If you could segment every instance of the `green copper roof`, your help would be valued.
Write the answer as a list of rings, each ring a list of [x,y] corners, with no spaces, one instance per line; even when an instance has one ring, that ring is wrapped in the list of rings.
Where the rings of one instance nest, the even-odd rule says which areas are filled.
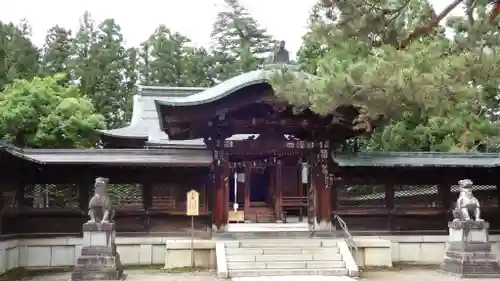
[[[450,153],[428,152],[365,152],[363,153],[334,153],[332,156],[334,161],[341,167],[500,167],[500,153]]]
[[[174,97],[162,100],[157,100],[156,103],[161,105],[180,106],[188,106],[207,103],[220,99],[236,91],[245,87],[266,82],[268,82],[266,78],[270,71],[261,69],[242,74],[229,79],[213,87],[192,95],[183,97]]]

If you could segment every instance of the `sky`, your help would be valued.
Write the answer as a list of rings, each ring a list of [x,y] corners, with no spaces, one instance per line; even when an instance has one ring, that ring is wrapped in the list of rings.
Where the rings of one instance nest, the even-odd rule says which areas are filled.
[[[224,7],[223,0],[143,0],[130,2],[114,0],[85,0],[81,1],[67,0],[47,0],[43,1],[31,0],[4,1],[0,10],[0,20],[18,22],[22,19],[26,19],[32,27],[33,39],[38,46],[42,47],[46,31],[56,24],[76,31],[79,25],[79,20],[85,11],[89,11],[96,22],[109,18],[114,18],[121,27],[127,46],[137,46],[149,36],[159,24],[164,24],[169,28],[191,38],[198,45],[205,46],[209,45],[211,26],[218,11]],[[240,3],[246,7],[254,18],[278,40],[285,40],[287,48],[293,56],[300,47],[302,35],[306,32],[308,13],[317,0],[240,0]],[[451,0],[431,0],[438,14]]]

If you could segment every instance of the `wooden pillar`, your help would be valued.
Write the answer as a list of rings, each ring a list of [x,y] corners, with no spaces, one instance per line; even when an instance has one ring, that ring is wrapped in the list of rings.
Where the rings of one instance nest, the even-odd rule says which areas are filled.
[[[245,217],[249,214],[250,206],[250,181],[251,179],[250,174],[251,168],[249,164],[247,164],[246,166],[245,164],[244,171],[245,174],[244,179],[245,177],[244,186],[244,196],[245,194],[244,203],[244,209]]]
[[[331,203],[332,213],[334,213],[338,208],[338,193],[339,187],[340,189],[342,185],[341,178],[338,178],[334,176],[331,188]]]
[[[312,166],[310,170],[311,175],[310,176],[310,183],[314,189],[314,196],[315,194],[314,202],[315,210],[314,210],[316,221],[318,224],[320,222],[322,214],[321,207],[322,209],[320,197],[321,197],[321,172],[316,166]]]
[[[2,233],[3,219],[3,215],[5,206],[4,201],[4,195],[3,191],[0,191],[0,236],[1,236],[3,232]]]
[[[299,199],[300,197],[300,202],[302,202],[302,198],[304,195],[304,189],[302,181],[302,163],[300,162],[298,163],[297,174],[297,192]],[[304,210],[302,206],[300,206],[299,209],[299,221],[302,222],[303,220],[303,212]]]
[[[497,192],[496,191],[497,205],[500,212],[500,183],[498,184],[496,184],[496,190]]]
[[[441,205],[442,205],[443,214],[444,215],[440,216],[444,225],[446,225],[448,220],[452,220],[453,218],[451,213],[451,209],[455,207],[451,205],[453,204],[452,203],[451,196],[452,196],[451,189],[451,184],[442,183],[438,185],[438,193]]]
[[[225,156],[225,160],[223,166],[223,181],[224,203],[224,207],[222,210],[222,219],[223,217],[222,225],[222,229],[226,229],[227,224],[229,219],[229,207],[230,209],[229,203],[230,181],[230,174],[231,172],[229,160],[227,156]]]
[[[79,209],[83,211],[86,214],[88,210],[88,206],[90,198],[89,198],[91,191],[92,193],[94,180],[92,177],[92,174],[88,172],[84,172],[78,183],[78,195]]]
[[[147,180],[145,180],[142,185],[143,209],[146,211],[147,211],[152,208],[153,194],[153,183]]]
[[[438,187],[438,192],[442,207],[445,212],[447,212],[452,208],[451,203],[451,186],[448,184],[439,184]]]
[[[322,226],[329,228],[330,225],[331,227],[331,214],[332,210],[331,201],[331,189],[323,174],[323,178],[322,176],[319,181],[320,185],[319,189],[319,204],[321,207],[320,216],[319,218],[320,228],[322,228]]]
[[[25,182],[21,181],[17,183],[16,190],[15,198],[16,202],[16,207],[18,211],[21,211],[24,207],[24,194],[25,188],[24,190],[25,184]]]
[[[393,228],[393,211],[395,206],[394,203],[394,199],[395,195],[394,186],[393,184],[386,184],[385,187],[385,204],[388,211],[388,230],[392,230]]]
[[[150,178],[147,172],[144,172],[141,182],[142,182],[141,186],[142,198],[142,207],[144,211],[144,216],[142,219],[143,227],[145,231],[150,231],[151,227],[151,219],[150,215],[148,211],[152,208],[153,200],[153,183]]]
[[[331,188],[328,187],[323,173],[317,166],[312,169],[313,177],[312,182],[315,188],[316,208],[315,214],[318,225],[315,231],[323,231],[330,230],[331,224],[331,209],[332,211],[331,202]]]
[[[227,209],[227,202],[225,202],[224,181],[224,167],[220,166],[215,168],[215,190],[213,218],[213,227],[217,230],[221,230],[221,229],[225,223],[223,223],[224,217],[224,209]]]
[[[280,159],[277,161],[276,172],[276,190],[275,194],[276,194],[275,210],[276,216],[276,220],[281,220],[282,209],[281,205],[283,184],[283,178],[282,180],[283,174],[283,164]]]
[[[214,196],[213,197],[214,192],[213,183],[213,175],[211,170],[207,170],[205,177],[203,187],[204,185],[205,203],[206,211],[207,211],[211,214],[213,210]]]
[[[274,203],[272,204],[276,204],[277,195],[276,191],[277,191],[276,185],[277,179],[277,166],[268,166],[269,169],[271,169],[270,176],[270,180],[268,194],[268,198],[272,201],[269,201]],[[275,198],[274,199],[274,200],[271,199]]]

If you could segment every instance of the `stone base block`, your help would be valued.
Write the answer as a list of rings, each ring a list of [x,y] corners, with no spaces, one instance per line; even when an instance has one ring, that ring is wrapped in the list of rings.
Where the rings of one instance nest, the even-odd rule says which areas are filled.
[[[83,245],[81,253],[82,255],[77,259],[77,263],[71,275],[71,280],[76,281],[116,280],[121,280],[124,278],[123,271],[123,267],[120,261],[120,257],[116,251],[115,236],[115,227],[114,223],[86,223],[83,227]]]
[[[495,255],[489,251],[477,251],[478,245],[474,245],[476,251],[456,251],[448,249],[443,263],[441,267],[443,271],[465,278],[479,278],[483,277],[487,278],[500,277],[500,267]],[[491,248],[491,245],[485,245],[480,248]],[[468,248],[465,246],[461,248]]]
[[[82,256],[77,259],[77,263],[72,273],[71,277],[71,281],[83,281],[106,280],[123,280],[123,268],[121,264],[119,255],[113,256],[103,256],[95,255],[93,256]]]
[[[70,281],[88,281],[99,280],[101,281],[122,280],[126,279],[122,271],[121,272],[117,271],[109,270],[111,271],[90,271],[74,272],[72,273]]]

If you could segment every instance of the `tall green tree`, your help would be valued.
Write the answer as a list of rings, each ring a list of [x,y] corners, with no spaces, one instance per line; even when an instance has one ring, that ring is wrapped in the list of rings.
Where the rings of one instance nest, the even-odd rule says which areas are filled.
[[[41,73],[44,75],[52,75],[58,73],[65,73],[70,79],[70,65],[72,40],[73,40],[71,31],[57,25],[49,29],[45,38],[45,42],[41,51]]]
[[[39,55],[38,50],[30,39],[31,32],[31,28],[27,22],[23,20],[18,24],[0,22],[0,89],[17,78],[21,79],[33,77],[39,73]]]
[[[96,142],[96,130],[104,127],[104,118],[96,113],[90,100],[82,95],[77,86],[60,84],[60,80],[65,79],[64,74],[42,78],[36,77],[29,80],[17,79],[5,87],[0,96],[0,135],[3,139],[8,140],[21,147],[50,147],[55,148],[92,147]]]
[[[98,25],[93,21],[90,14],[86,12],[81,21],[80,27],[73,40],[72,53],[72,65],[75,79],[79,81],[80,88],[83,93],[89,96],[98,112],[104,116],[106,120],[107,127],[120,127],[124,125],[131,113],[131,108],[130,103],[134,89],[134,85],[137,78],[135,70],[137,60],[135,51],[131,49],[127,51],[124,45],[123,37],[120,26],[112,19],[106,19]]]
[[[213,63],[213,59],[204,49],[193,47],[190,39],[176,32],[173,32],[164,25],[160,25],[150,37],[146,41],[141,44],[140,52],[140,62],[139,71],[142,84],[151,85],[186,86],[209,86],[214,84],[210,74]]]
[[[491,149],[497,147],[499,132],[498,123],[490,120],[485,113],[485,105],[489,99],[484,90],[485,80],[491,85],[499,85],[498,54],[476,46],[481,40],[471,39],[476,47],[463,48],[444,36],[444,30],[439,25],[440,21],[463,1],[449,1],[449,5],[442,11],[436,12],[427,0],[372,1],[368,0],[338,1],[322,0],[312,15],[310,29],[304,39],[303,48],[299,53],[302,69],[318,75],[306,80],[300,79],[286,71],[273,77],[273,83],[278,94],[291,101],[299,108],[309,108],[319,113],[328,113],[345,104],[354,104],[368,110],[368,114],[361,116],[366,122],[353,126],[353,130],[364,130],[372,135],[361,143],[364,149],[372,150],[469,151]],[[382,113],[390,123],[380,127],[373,133],[370,122],[378,118]],[[496,27],[484,25],[480,33],[496,32]],[[479,11],[479,5],[472,8]]]
[[[267,30],[261,27],[258,23],[250,14],[247,9],[240,4],[237,0],[224,0],[227,9],[219,12],[213,26],[211,35],[213,52],[218,64],[216,71],[218,80],[224,80],[237,75],[242,72],[253,70],[260,66],[273,50],[276,46],[276,41],[272,36],[268,34]]]

